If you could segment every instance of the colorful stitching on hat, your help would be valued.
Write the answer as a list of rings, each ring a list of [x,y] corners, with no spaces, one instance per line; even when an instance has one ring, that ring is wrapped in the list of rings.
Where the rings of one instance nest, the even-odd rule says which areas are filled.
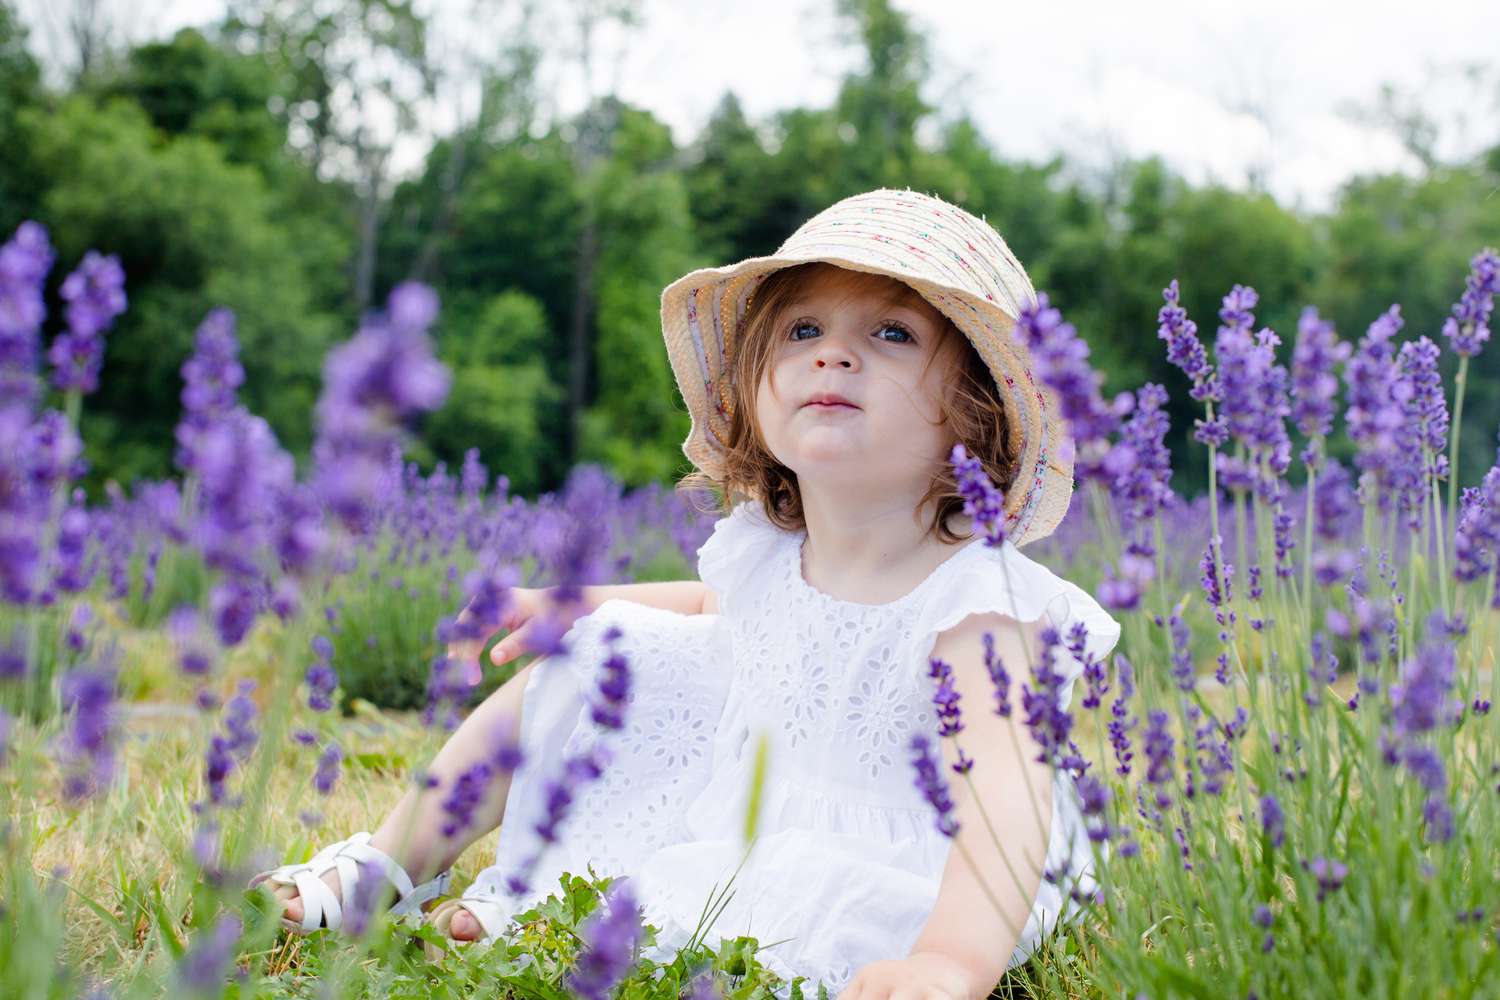
[[[944,283],[977,292],[1003,284],[997,277],[999,272],[991,268],[988,276],[969,267],[959,270],[944,266],[940,261],[934,261],[938,266],[937,273],[945,279]],[[804,227],[805,231],[798,234],[797,245],[805,250],[814,250],[823,244],[813,237],[821,237],[823,227]],[[884,220],[885,225],[905,235],[913,235],[916,231],[908,226],[903,228],[901,218]],[[861,235],[878,243],[893,244],[897,242],[894,238],[886,234],[857,231]],[[892,270],[902,270],[905,263],[900,257],[893,257]],[[986,291],[986,296],[992,302],[997,300]],[[962,238],[960,234],[954,233],[955,237]],[[838,246],[837,242],[826,245]]]
[[[711,373],[708,366],[707,355],[699,323],[696,300],[699,289],[689,289],[687,295],[687,316],[689,333],[693,341],[696,352],[696,359],[699,364],[701,377],[706,380],[711,379]]]

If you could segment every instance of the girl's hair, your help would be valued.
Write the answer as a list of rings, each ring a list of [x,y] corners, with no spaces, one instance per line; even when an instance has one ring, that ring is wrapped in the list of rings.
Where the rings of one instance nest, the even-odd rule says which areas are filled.
[[[711,491],[720,497],[716,512],[726,514],[739,498],[759,499],[770,522],[793,532],[806,527],[796,475],[773,457],[760,433],[755,408],[756,389],[777,343],[773,326],[781,310],[812,286],[831,277],[843,278],[851,294],[871,297],[884,306],[900,304],[938,315],[942,321],[939,341],[929,358],[928,367],[941,356],[956,353],[948,344],[956,342],[957,360],[948,364],[948,386],[936,396],[942,421],[999,488],[1007,491],[1015,480],[1019,451],[1010,444],[1009,423],[992,374],[965,335],[909,285],[887,276],[845,269],[823,262],[808,262],[774,271],[755,289],[737,334],[727,345],[732,406],[723,477],[718,479],[694,469],[676,485],[679,492]],[[945,458],[916,509],[935,502],[935,511],[927,532],[947,543],[963,540],[946,525],[955,514],[962,514],[964,504],[952,468]]]

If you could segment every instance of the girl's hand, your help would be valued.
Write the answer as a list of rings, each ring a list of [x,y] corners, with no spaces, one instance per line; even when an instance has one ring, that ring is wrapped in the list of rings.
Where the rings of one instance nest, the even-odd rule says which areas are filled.
[[[500,666],[530,650],[528,637],[532,624],[542,612],[548,611],[567,628],[584,612],[581,604],[553,607],[546,590],[520,587],[510,589],[509,598],[498,622],[484,623],[481,637],[450,643],[446,655],[452,660],[464,665],[470,683],[477,683],[480,675],[480,658],[484,647],[498,631],[510,632],[491,650],[490,659],[493,665]],[[467,606],[458,616],[459,622],[468,623],[476,620]]]
[[[946,955],[933,952],[916,952],[904,959],[879,961],[864,966],[835,1000],[982,1000],[991,992],[989,988],[977,986],[969,969],[958,961]]]

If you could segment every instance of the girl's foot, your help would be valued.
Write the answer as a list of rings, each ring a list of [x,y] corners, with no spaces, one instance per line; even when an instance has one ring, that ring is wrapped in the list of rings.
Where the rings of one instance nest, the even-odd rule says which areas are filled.
[[[449,934],[454,940],[465,941],[476,941],[483,935],[483,928],[475,917],[467,911],[460,909],[455,913],[449,926]],[[275,894],[284,903],[284,916],[290,920],[300,922],[304,914],[304,907],[296,885],[284,885],[276,887]],[[322,876],[325,883],[342,903],[341,882],[337,871],[331,869]]]

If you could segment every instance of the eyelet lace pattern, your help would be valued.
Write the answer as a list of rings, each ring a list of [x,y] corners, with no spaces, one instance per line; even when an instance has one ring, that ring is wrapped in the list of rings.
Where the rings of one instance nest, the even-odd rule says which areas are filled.
[[[692,935],[714,884],[733,893],[705,939],[752,934],[766,947],[762,960],[786,979],[798,974],[840,992],[863,964],[907,954],[931,912],[951,846],[915,784],[907,746],[916,731],[938,739],[927,660],[938,636],[971,614],[994,611],[1028,622],[1045,618],[1061,630],[1082,619],[1090,655],[1104,657],[1119,638],[1120,626],[1090,596],[1010,546],[964,545],[907,595],[877,606],[839,600],[807,584],[800,569],[803,532],[783,532],[748,502],[720,521],[699,552],[699,576],[719,595],[721,615],[686,616],[615,600],[574,624],[567,659],[537,665],[524,696],[523,737],[531,762],[513,777],[495,865],[483,872],[475,890],[499,892],[509,871],[538,846],[533,824],[544,812],[540,782],[557,774],[562,755],[601,740],[613,762],[575,801],[559,842],[543,852],[530,893],[509,910],[518,913],[557,889],[561,871],[631,876],[646,920],[661,929],[653,957],[667,961]],[[1092,858],[1071,780],[1061,774],[1055,781],[1047,868],[1077,873],[1059,886],[1043,880],[1011,965],[1024,961],[1069,905],[1066,889],[1093,892]],[[624,731],[603,733],[589,719],[588,699],[607,649],[600,638],[609,623],[620,626],[633,680]],[[743,837],[757,742],[766,739],[769,762],[758,805],[757,838],[747,858]],[[1083,665],[1061,650],[1057,668],[1068,678],[1064,706]],[[1025,669],[1009,664],[1018,686]],[[965,747],[983,766],[982,748]]]

